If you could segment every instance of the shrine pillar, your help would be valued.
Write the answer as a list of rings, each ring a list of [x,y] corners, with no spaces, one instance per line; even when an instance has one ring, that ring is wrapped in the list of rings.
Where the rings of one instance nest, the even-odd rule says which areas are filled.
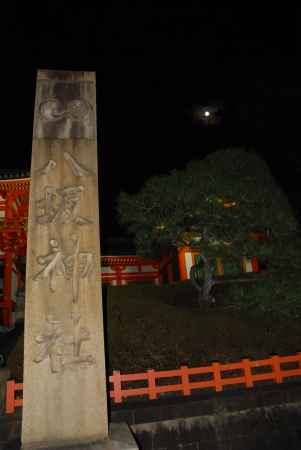
[[[61,447],[97,441],[108,437],[107,401],[105,367],[100,265],[98,170],[96,119],[96,95],[95,74],[91,72],[73,72],[39,71],[37,77],[31,169],[31,184],[29,208],[26,277],[25,332],[24,355],[24,388],[22,434],[22,449]]]

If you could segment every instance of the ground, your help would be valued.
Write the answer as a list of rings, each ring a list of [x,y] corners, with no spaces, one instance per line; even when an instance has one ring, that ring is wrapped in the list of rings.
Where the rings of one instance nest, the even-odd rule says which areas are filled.
[[[300,317],[286,317],[256,310],[241,310],[227,298],[225,289],[221,286],[216,293],[217,302],[214,306],[199,308],[196,299],[196,292],[189,282],[176,284],[170,287],[166,286],[161,287],[143,284],[104,288],[104,293],[107,365],[109,373],[114,369],[123,372],[140,372],[150,368],[159,369],[174,369],[183,364],[197,366],[214,361],[227,362],[240,360],[243,356],[255,359],[268,357],[275,353],[280,355],[293,354],[301,350],[301,336]],[[23,379],[23,333],[17,339],[15,348],[8,356],[8,362],[13,378],[19,381]],[[243,289],[252,289],[245,285]]]

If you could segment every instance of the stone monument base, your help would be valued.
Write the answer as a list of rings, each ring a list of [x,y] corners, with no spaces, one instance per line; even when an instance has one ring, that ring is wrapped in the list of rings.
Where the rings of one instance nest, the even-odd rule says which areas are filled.
[[[101,441],[93,442],[81,443],[69,445],[54,446],[50,444],[41,447],[27,447],[29,446],[22,447],[22,450],[138,450],[138,447],[132,434],[127,424],[123,423],[110,423],[109,437]]]

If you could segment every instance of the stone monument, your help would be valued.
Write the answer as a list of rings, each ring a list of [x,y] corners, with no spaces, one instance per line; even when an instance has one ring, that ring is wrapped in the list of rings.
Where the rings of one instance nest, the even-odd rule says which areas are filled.
[[[28,226],[24,360],[24,386],[22,432],[22,449],[73,447],[94,443],[100,443],[96,448],[111,448],[112,440],[118,441],[118,427],[113,427],[113,436],[108,435],[107,402],[101,288],[99,225],[96,107],[96,87],[95,74],[90,72],[46,71],[40,70],[37,77],[32,151],[30,205]],[[112,448],[137,448],[128,444]]]

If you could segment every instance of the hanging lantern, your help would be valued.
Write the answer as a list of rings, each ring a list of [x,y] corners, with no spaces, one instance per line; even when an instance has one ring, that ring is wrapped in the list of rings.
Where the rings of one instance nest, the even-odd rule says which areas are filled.
[[[236,202],[234,201],[225,201],[223,204],[224,208],[231,208],[236,206]]]
[[[224,270],[221,257],[217,257],[216,260],[216,274],[220,276],[224,276]]]

